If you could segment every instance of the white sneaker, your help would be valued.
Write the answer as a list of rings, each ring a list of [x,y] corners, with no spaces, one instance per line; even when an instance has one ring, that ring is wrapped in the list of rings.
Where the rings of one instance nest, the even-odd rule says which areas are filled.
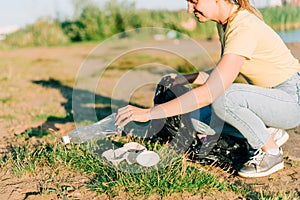
[[[270,133],[278,147],[282,146],[285,142],[286,143],[289,138],[289,134],[283,129],[275,128],[272,127],[268,128],[269,133]]]
[[[247,162],[244,165],[239,171],[238,174],[243,177],[247,178],[251,178],[267,176],[284,168],[284,163],[282,150],[280,148],[280,152],[276,155],[269,154],[268,152],[265,152],[260,149],[255,152],[255,153],[253,157]]]

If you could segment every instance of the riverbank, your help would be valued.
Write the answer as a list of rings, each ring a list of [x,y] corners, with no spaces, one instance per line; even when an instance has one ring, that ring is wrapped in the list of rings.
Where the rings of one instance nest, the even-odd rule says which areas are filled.
[[[63,156],[52,157],[52,152],[48,144],[59,144],[62,136],[67,134],[76,127],[74,121],[70,116],[72,112],[72,96],[76,77],[82,64],[90,53],[98,44],[92,43],[84,43],[69,46],[57,47],[28,48],[4,51],[0,51],[0,85],[2,89],[0,100],[0,153],[1,157],[0,190],[0,199],[60,199],[64,198],[77,199],[109,199],[107,195],[101,195],[90,189],[89,184],[94,181],[96,174],[84,174],[80,169],[70,171],[68,167],[72,166],[72,156],[68,162],[63,160]],[[202,169],[206,171],[212,173],[221,181],[227,181],[233,185],[248,188],[247,193],[242,191],[216,190],[218,189],[209,190],[201,196],[196,196],[186,192],[165,197],[154,194],[149,199],[223,199],[279,199],[285,199],[300,198],[299,190],[300,180],[300,127],[288,131],[290,135],[290,139],[283,147],[285,159],[285,169],[268,177],[255,179],[243,179],[231,173],[220,168],[211,166]],[[97,91],[98,105],[91,105],[89,101],[82,104],[82,109],[96,109],[102,113],[108,113],[111,101],[111,91],[118,80],[126,72],[113,68],[102,79]],[[135,43],[124,44],[120,43],[116,47],[106,48],[90,59],[96,68],[86,72],[89,79],[85,84],[90,84],[89,80],[94,80],[98,78],[97,67],[115,57],[118,53],[135,47]],[[134,91],[134,103],[146,106],[152,103],[154,85]],[[220,46],[218,40],[198,40],[197,42],[211,58],[213,63],[217,61],[220,50]],[[198,53],[192,51],[189,43],[175,40],[174,43],[156,42],[160,48],[173,48],[175,53],[180,48],[189,53],[186,55],[192,58]],[[155,72],[153,62],[147,70],[134,70],[138,77],[145,81],[147,77],[158,78],[162,75]],[[126,194],[126,188],[120,188],[113,199],[130,199],[133,194]],[[293,54],[300,60],[300,43],[287,43]],[[28,165],[30,158],[25,156],[40,157],[42,152],[46,154],[44,158],[49,159],[34,164],[34,166]],[[50,160],[57,160],[59,164],[55,166],[39,165]],[[9,165],[8,159],[23,160],[17,165]],[[91,92],[90,90],[80,90],[83,97]],[[26,154],[26,147],[32,148],[33,154]],[[158,51],[166,59],[171,57],[164,56],[164,51]],[[138,56],[139,61],[148,57],[146,56]],[[131,65],[127,59],[123,64]],[[63,152],[69,152],[68,146]],[[53,149],[54,153],[62,149]],[[20,157],[11,157],[16,154]]]

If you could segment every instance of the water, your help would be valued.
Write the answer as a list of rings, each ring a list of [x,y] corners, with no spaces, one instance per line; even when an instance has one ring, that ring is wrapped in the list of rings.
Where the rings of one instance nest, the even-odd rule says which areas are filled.
[[[300,42],[300,29],[298,29],[294,30],[281,32],[277,32],[279,35],[284,41],[285,42]]]

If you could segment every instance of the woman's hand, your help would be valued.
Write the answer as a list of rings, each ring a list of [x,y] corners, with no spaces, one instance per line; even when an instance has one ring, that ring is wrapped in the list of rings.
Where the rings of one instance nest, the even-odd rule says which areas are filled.
[[[145,122],[149,121],[151,119],[150,114],[150,109],[144,109],[129,105],[125,107],[119,109],[117,114],[115,123],[117,127],[123,129],[126,124],[132,121]]]

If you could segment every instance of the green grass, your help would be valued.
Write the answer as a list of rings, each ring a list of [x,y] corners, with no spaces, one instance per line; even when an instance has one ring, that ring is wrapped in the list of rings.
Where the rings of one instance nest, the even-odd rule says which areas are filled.
[[[7,114],[5,115],[0,115],[0,119],[6,120],[10,120],[17,119],[17,117],[13,115]]]
[[[120,170],[101,159],[89,151],[87,146],[83,145],[64,145],[60,143],[54,144],[45,144],[41,146],[14,146],[10,148],[10,154],[6,158],[1,160],[3,166],[11,164],[11,172],[16,176],[21,176],[28,173],[33,174],[37,174],[39,169],[47,167],[52,169],[64,167],[72,171],[80,171],[85,174],[94,174],[94,178],[88,185],[89,188],[99,193],[104,193],[113,196],[117,194],[121,189],[130,194],[135,196],[146,197],[152,194],[158,194],[161,196],[167,196],[176,193],[180,193],[187,191],[193,194],[199,194],[203,193],[208,189],[214,188],[220,191],[231,190],[233,187],[225,182],[221,182],[213,175],[199,170],[194,166],[189,164],[181,157],[175,155],[171,158],[170,156],[165,156],[157,167],[145,168],[140,167],[139,173],[132,173],[126,164],[123,166],[125,170]],[[144,144],[149,148],[161,150],[161,146],[150,144]],[[135,170],[139,166],[132,166]],[[166,150],[160,152],[168,153]],[[46,187],[44,191],[48,191]],[[119,144],[123,143],[121,140]],[[32,134],[30,131],[28,134]]]
[[[19,177],[28,174],[38,177],[42,169],[50,169],[57,174],[62,169],[66,170],[71,173],[87,174],[92,179],[85,185],[90,189],[100,194],[106,194],[113,197],[119,194],[119,192],[126,192],[129,196],[145,199],[154,194],[164,197],[188,192],[192,195],[208,195],[210,190],[229,191],[253,199],[266,199],[270,200],[291,199],[298,196],[295,192],[285,193],[278,191],[272,191],[272,189],[256,192],[253,189],[251,185],[237,185],[228,181],[230,180],[221,181],[212,173],[205,170],[200,170],[197,165],[187,162],[185,158],[178,155],[169,149],[163,146],[146,142],[138,139],[131,140],[136,141],[144,145],[148,149],[156,152],[160,155],[161,159],[158,165],[150,168],[144,168],[135,164],[129,165],[125,162],[116,167],[99,158],[99,150],[109,148],[112,142],[111,140],[101,140],[84,145],[75,145],[71,144],[65,145],[59,142],[52,144],[47,143],[36,145],[29,145],[11,146],[8,154],[1,158],[0,163],[1,168],[8,167],[15,176]],[[45,194],[52,193],[63,196],[70,191],[75,190],[71,181],[68,185],[55,181],[55,174],[50,174],[47,183],[43,184],[40,192]],[[117,146],[121,146],[127,141],[128,143],[128,138],[120,138],[114,142]],[[38,135],[29,131],[30,137],[38,137]],[[52,183],[55,183],[56,187],[54,189]]]
[[[36,128],[38,129],[30,129],[26,130],[24,134],[22,134],[22,138],[23,136],[26,140],[27,139],[31,137],[34,137],[41,138],[45,136],[47,136],[50,134],[46,131],[43,131],[43,130]]]
[[[2,82],[7,81],[9,80],[9,77],[7,76],[5,76],[1,78],[0,80],[1,82],[4,81]]]
[[[9,97],[0,98],[0,102],[4,104],[8,103],[8,102],[12,101],[12,97],[11,96]]]
[[[49,117],[51,116],[47,114],[38,114],[34,116],[33,115],[32,121],[36,122],[40,121],[44,121]]]
[[[12,157],[11,158],[13,161],[13,167],[11,170],[11,171],[14,175],[21,176],[25,174],[25,172],[34,173],[37,169],[38,161],[39,160],[35,158],[37,153],[37,152],[30,154],[32,153],[28,153],[28,150],[26,146],[16,146],[11,149],[11,153]]]

